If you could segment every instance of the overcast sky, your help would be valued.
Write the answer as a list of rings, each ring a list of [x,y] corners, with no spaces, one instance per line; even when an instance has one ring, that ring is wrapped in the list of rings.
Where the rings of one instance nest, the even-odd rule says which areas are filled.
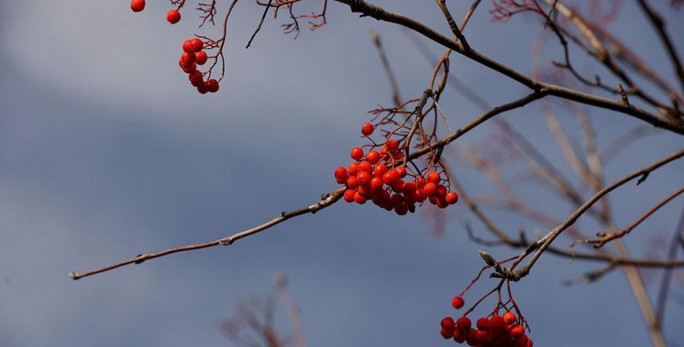
[[[308,206],[334,187],[333,168],[348,163],[349,148],[363,144],[358,128],[378,104],[391,105],[386,78],[368,34],[373,29],[381,34],[405,98],[421,95],[432,69],[398,27],[353,15],[337,2],[329,5],[328,25],[315,32],[303,31],[296,41],[280,32],[281,20],[267,20],[250,50],[243,49],[261,14],[250,0],[238,3],[226,52],[228,73],[218,94],[198,95],[176,65],[182,41],[196,32],[197,16],[189,5],[180,24],[171,26],[163,19],[169,4],[149,1],[145,12],[132,14],[126,1],[49,1],[25,0],[0,3],[0,346],[228,346],[218,324],[232,316],[236,303],[252,295],[268,294],[276,271],[288,275],[290,293],[302,311],[302,322],[308,346],[451,346],[439,336],[439,319],[458,314],[449,308],[451,297],[466,285],[482,265],[476,251],[484,246],[470,242],[460,220],[472,222],[480,236],[488,235],[461,203],[449,209],[444,236],[430,235],[431,221],[422,213],[399,217],[374,207],[339,203],[315,215],[303,216],[230,246],[174,255],[77,281],[66,278],[69,271],[85,271],[147,252],[215,239],[264,222],[282,211]],[[529,277],[513,286],[515,296],[530,324],[535,346],[646,346],[650,339],[623,275],[616,271],[594,284],[566,287],[562,283],[600,265],[544,256]],[[466,32],[472,46],[523,71],[531,71],[530,44],[539,34],[539,22],[531,16],[492,25],[486,0]],[[653,174],[644,185],[624,187],[614,195],[614,211],[620,227],[681,185],[684,166],[681,162]],[[527,90],[456,56],[451,65],[455,74],[492,104],[511,101]],[[672,83],[671,70],[652,31],[628,5],[623,16],[611,25]],[[681,137],[657,133],[617,157],[605,171],[613,179],[682,147]],[[629,244],[635,256],[662,255],[657,240],[669,240],[683,205],[681,199],[667,206],[631,236]],[[563,163],[536,106],[504,115],[557,163]],[[684,285],[681,274],[674,280],[664,333],[672,345],[684,346],[684,334],[677,323],[684,319]],[[410,14],[448,33],[433,2],[377,1],[390,9]],[[591,113],[602,146],[638,122],[613,113]],[[452,90],[443,104],[454,128],[479,114],[479,110]],[[471,194],[490,194],[494,189],[453,157],[454,167]],[[512,234],[523,228],[530,234],[543,231],[535,224],[501,213],[492,216]],[[461,145],[481,145],[497,128],[488,125],[462,138]],[[683,12],[665,11],[672,33],[684,32]],[[494,284],[486,279],[465,298],[471,303]],[[555,202],[533,187],[520,187],[521,191],[540,195],[538,204]],[[660,272],[648,272],[651,293],[656,293]],[[518,252],[505,248],[490,249],[500,259]],[[569,212],[566,206],[550,205],[560,219]],[[574,141],[581,139],[575,128],[568,128]],[[559,239],[559,247],[569,246],[569,239]],[[278,325],[287,332],[288,324],[283,318]]]

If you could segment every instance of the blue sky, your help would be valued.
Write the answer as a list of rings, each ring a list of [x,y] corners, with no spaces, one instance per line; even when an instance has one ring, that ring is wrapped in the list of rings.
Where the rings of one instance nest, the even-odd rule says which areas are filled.
[[[469,241],[458,217],[470,221],[483,236],[485,232],[460,204],[449,210],[449,223],[442,237],[429,235],[430,223],[421,212],[400,218],[371,206],[338,204],[313,216],[304,216],[230,246],[171,256],[77,281],[66,278],[69,271],[84,271],[146,252],[215,239],[258,224],[284,211],[306,206],[335,187],[331,170],[348,162],[348,149],[363,143],[358,134],[370,108],[391,103],[387,82],[367,32],[372,29],[381,33],[405,97],[422,93],[432,69],[397,27],[352,15],[342,5],[330,4],[329,25],[316,32],[303,32],[296,41],[282,34],[275,21],[267,21],[250,50],[243,49],[261,13],[249,0],[239,4],[228,49],[227,77],[217,95],[199,95],[191,89],[176,63],[182,41],[196,31],[194,13],[188,12],[174,27],[164,21],[168,3],[150,3],[142,14],[132,14],[126,2],[25,1],[0,4],[0,255],[0,344],[4,346],[228,346],[217,325],[232,316],[236,303],[254,294],[269,293],[273,273],[281,271],[290,278],[290,293],[300,306],[308,346],[451,346],[439,337],[438,322],[444,315],[457,313],[449,308],[451,297],[465,286],[481,266],[476,245]],[[623,275],[615,271],[596,284],[567,287],[561,283],[599,265],[544,256],[528,278],[514,286],[515,297],[529,320],[536,346],[645,346],[650,341]],[[522,70],[531,69],[529,44],[538,32],[538,23],[528,18],[493,25],[483,10],[467,31],[471,45]],[[615,214],[622,226],[680,185],[684,164],[676,163],[637,188],[631,185],[614,194]],[[513,100],[526,90],[457,57],[451,67],[462,80],[493,104]],[[681,137],[663,134],[649,137],[620,155],[606,171],[614,179],[682,146]],[[612,25],[669,79],[669,67],[650,28],[627,6],[625,16]],[[646,255],[654,238],[670,236],[683,205],[676,200],[630,236],[629,245],[635,255]],[[562,161],[536,107],[527,107],[504,116],[561,165]],[[665,328],[667,339],[682,347],[684,336],[675,323],[684,319],[682,276],[673,286]],[[597,112],[591,114],[602,145],[638,122],[613,113]],[[435,6],[408,1],[384,1],[378,3],[446,29]],[[453,128],[478,114],[478,109],[453,92],[444,103]],[[455,167],[472,194],[491,193],[494,189],[454,158]],[[538,202],[561,218],[569,212],[537,187],[522,186],[519,192],[540,195]],[[544,232],[533,224],[500,212],[495,219],[511,231]],[[496,130],[490,124],[462,138],[462,145],[478,145]],[[681,11],[667,13],[672,33],[684,31]],[[490,253],[501,258],[517,253],[507,248],[491,248]],[[478,292],[471,292],[465,300],[476,301]],[[569,239],[558,239],[558,246],[568,246]],[[480,287],[482,293],[490,287],[485,279]],[[569,128],[574,141],[580,134]]]

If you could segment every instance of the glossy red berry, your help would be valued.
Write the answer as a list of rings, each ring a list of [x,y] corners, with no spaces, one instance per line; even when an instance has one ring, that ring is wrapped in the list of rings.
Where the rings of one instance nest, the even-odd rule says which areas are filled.
[[[145,4],[145,0],[132,0],[130,4],[130,7],[133,12],[140,12],[144,10]]]
[[[191,48],[193,52],[198,52],[202,50],[203,48],[203,42],[198,38],[194,38],[190,40],[190,42]]]
[[[488,329],[489,325],[489,321],[488,318],[484,317],[477,319],[476,325],[477,329],[484,331]]]
[[[343,197],[345,201],[350,202],[348,203],[354,202],[354,200],[356,192],[352,189],[348,189],[344,191]]]
[[[436,194],[437,192],[437,185],[431,182],[429,182],[425,184],[421,190],[421,194],[427,197],[430,197]]]
[[[464,316],[459,318],[456,321],[456,329],[458,330],[469,331],[472,326],[471,320]]]
[[[453,330],[441,329],[440,333],[443,338],[445,339],[449,339],[453,337]]]
[[[502,317],[504,321],[507,325],[511,325],[511,324],[515,323],[516,319],[516,315],[512,312],[508,311],[510,312],[506,312]]]
[[[453,330],[455,325],[455,322],[453,318],[451,317],[444,317],[440,323],[441,328],[444,329],[449,330]]]
[[[364,153],[363,149],[359,148],[360,147],[356,147],[352,149],[350,153],[351,158],[358,161],[359,160],[360,160],[364,157]]]
[[[189,74],[189,79],[192,85],[196,87],[204,83],[202,73],[198,71],[195,71]]]
[[[197,88],[197,89],[200,94],[205,94],[209,91],[208,90],[205,83],[198,85]]]
[[[345,183],[348,177],[348,174],[347,169],[341,166],[335,169],[334,176],[335,177],[337,183],[341,184]]]
[[[441,182],[441,177],[439,173],[434,171],[432,171],[427,174],[427,182],[431,182],[435,184],[439,184],[440,180]]]
[[[447,203],[451,205],[456,204],[454,203],[458,202],[459,197],[457,193],[452,191],[446,194],[445,199],[446,203]]]
[[[207,90],[212,93],[216,93],[219,89],[219,84],[217,80],[215,79],[211,79],[206,82],[206,84]]]
[[[459,309],[463,307],[465,302],[464,303],[464,299],[459,295],[458,295],[454,297],[452,301],[452,305],[455,309]]]
[[[396,140],[388,140],[385,146],[386,146],[387,151],[391,153],[397,150],[399,146],[399,142]]]
[[[372,164],[375,164],[379,162],[381,158],[381,156],[379,152],[372,150],[366,154],[366,160]]]
[[[198,65],[202,65],[205,64],[208,58],[207,54],[204,50],[200,50],[200,51],[196,53],[196,61],[195,61]]]
[[[369,123],[364,123],[362,126],[362,133],[364,136],[368,136],[372,134],[374,130],[374,128],[373,124]]]
[[[187,53],[194,52],[192,43],[193,42],[189,39],[183,42],[182,48],[184,52],[189,52]]]
[[[175,9],[172,9],[167,12],[166,18],[169,23],[174,24],[179,22],[181,18],[181,15],[179,11]]]
[[[194,52],[183,52],[181,55],[181,60],[186,66],[195,62],[196,58],[196,56]]]
[[[512,325],[510,332],[511,336],[514,337],[514,338],[523,336],[525,332],[524,333],[524,329],[521,324],[517,324],[513,326]]]

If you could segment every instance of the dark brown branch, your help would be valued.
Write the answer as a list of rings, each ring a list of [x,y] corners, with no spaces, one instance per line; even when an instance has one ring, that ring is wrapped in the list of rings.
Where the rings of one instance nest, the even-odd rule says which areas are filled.
[[[684,135],[684,123],[662,118],[645,110],[632,105],[626,105],[621,101],[600,97],[552,84],[544,83],[495,60],[473,49],[465,50],[462,44],[449,38],[420,22],[406,16],[387,11],[376,5],[370,4],[362,0],[334,0],[350,7],[351,11],[374,19],[396,24],[409,28],[425,36],[435,42],[508,77],[536,91],[544,89],[546,94],[581,103],[619,112],[637,118],[654,126]]]

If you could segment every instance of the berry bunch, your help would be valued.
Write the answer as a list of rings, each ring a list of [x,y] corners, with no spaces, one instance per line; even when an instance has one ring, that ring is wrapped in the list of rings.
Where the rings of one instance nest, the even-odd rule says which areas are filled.
[[[204,43],[198,38],[194,38],[184,41],[182,47],[183,51],[178,63],[183,72],[187,74],[191,85],[197,88],[198,92],[202,94],[209,92],[214,93],[219,90],[219,81],[215,79],[209,79],[205,81],[204,75],[211,72],[202,72],[196,69],[198,65],[204,65],[207,61],[209,57],[204,49]],[[172,24],[178,23],[181,19],[181,15],[179,11],[183,4],[182,2],[178,8],[169,10],[166,15],[167,21]],[[145,0],[132,0],[130,5],[132,12],[140,12],[144,10],[145,6]],[[208,40],[210,48],[214,42]]]
[[[474,327],[471,320],[465,315],[455,320],[451,317],[446,317],[441,320],[440,325],[441,329],[440,334],[445,339],[452,339],[460,344],[466,342],[468,346],[487,347],[533,347],[533,341],[526,334],[523,320],[518,318],[515,313],[508,311],[502,316],[494,313],[487,317],[482,317],[477,320]],[[452,300],[452,306],[459,310],[464,304],[463,298],[459,295]]]
[[[346,167],[341,166],[335,169],[334,175],[337,183],[347,185],[343,196],[345,201],[363,204],[370,200],[376,205],[389,211],[393,210],[399,215],[404,215],[410,212],[415,212],[415,204],[421,204],[426,200],[442,209],[458,202],[458,194],[447,187],[448,179],[443,177],[441,172],[433,170],[418,171],[407,168],[404,151],[405,147],[401,146],[400,141],[393,139],[387,139],[383,146],[374,145],[366,154],[362,148],[358,147],[352,149],[350,155],[354,161]],[[367,137],[373,133],[374,125],[366,122],[362,127],[362,134]]]
[[[197,65],[202,65],[206,63],[208,58],[207,54],[203,49],[203,42],[198,38],[193,38],[185,41],[182,46],[183,52],[179,60],[179,65],[183,72],[187,73],[190,82],[192,86],[196,87],[199,93],[204,94],[208,92],[214,93],[219,90],[219,82],[215,79],[210,79],[204,82],[204,74],[197,69]]]

